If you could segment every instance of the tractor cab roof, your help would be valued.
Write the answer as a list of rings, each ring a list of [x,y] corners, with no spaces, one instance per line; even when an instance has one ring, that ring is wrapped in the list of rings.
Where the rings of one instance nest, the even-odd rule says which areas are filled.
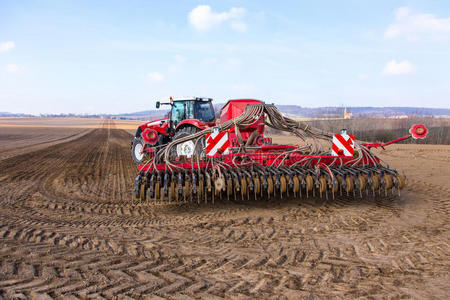
[[[203,101],[205,102],[214,100],[212,98],[200,97],[187,97],[177,98],[175,99],[171,97],[171,100],[175,102],[180,101]]]

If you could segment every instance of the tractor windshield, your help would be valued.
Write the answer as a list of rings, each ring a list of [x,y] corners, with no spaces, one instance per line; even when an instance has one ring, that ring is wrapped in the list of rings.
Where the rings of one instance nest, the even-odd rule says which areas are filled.
[[[214,110],[210,101],[197,101],[199,102],[195,102],[195,106],[196,118],[205,122],[210,122],[214,121],[215,117]]]
[[[214,121],[215,117],[214,110],[211,101],[198,101],[188,100],[186,101],[175,101],[172,106],[171,113],[171,120],[175,126],[185,119],[197,119],[206,122],[210,122]]]

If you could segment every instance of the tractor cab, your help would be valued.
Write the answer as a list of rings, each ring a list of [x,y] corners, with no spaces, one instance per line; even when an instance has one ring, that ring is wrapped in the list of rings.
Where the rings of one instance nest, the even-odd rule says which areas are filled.
[[[169,98],[172,100],[168,103],[160,103],[159,100],[156,104],[156,108],[158,108],[162,105],[171,105],[171,109],[169,114],[170,128],[175,129],[181,125],[187,123],[191,124],[197,127],[205,126],[205,123],[210,123],[214,122],[215,118],[214,108],[213,107],[211,98],[203,98],[195,97],[197,98],[183,99],[175,99]],[[199,126],[198,123],[202,123],[204,124]]]

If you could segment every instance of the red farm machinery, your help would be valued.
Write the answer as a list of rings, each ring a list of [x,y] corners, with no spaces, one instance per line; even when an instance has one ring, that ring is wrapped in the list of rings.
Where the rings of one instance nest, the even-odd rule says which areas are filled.
[[[405,176],[385,164],[369,149],[385,146],[408,138],[421,139],[427,136],[427,128],[422,125],[414,125],[407,136],[385,143],[374,143],[360,142],[344,130],[339,134],[328,133],[307,124],[282,115],[275,106],[258,100],[248,99],[229,100],[221,109],[219,117],[216,121],[211,98],[196,98],[175,100],[171,98],[169,103],[161,103],[172,106],[167,118],[147,123],[139,127],[132,143],[132,157],[138,165],[138,174],[135,180],[134,194],[137,199],[154,202],[213,202],[217,199],[225,199],[233,201],[243,201],[252,199],[320,196],[327,198],[345,194],[384,194],[390,191],[401,190],[405,184]],[[298,138],[296,142],[289,145],[273,145],[271,139],[264,136],[265,126],[278,130],[288,132],[293,139]],[[158,109],[161,104],[157,102]]]

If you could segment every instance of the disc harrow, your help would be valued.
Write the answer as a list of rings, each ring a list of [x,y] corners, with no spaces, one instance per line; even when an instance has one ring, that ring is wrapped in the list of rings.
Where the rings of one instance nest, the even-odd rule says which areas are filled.
[[[230,119],[222,118],[216,125],[173,141],[163,146],[148,148],[145,163],[139,165],[139,171],[135,180],[134,197],[145,203],[179,202],[184,203],[213,203],[218,200],[238,202],[247,201],[259,201],[263,199],[280,199],[317,197],[332,199],[338,196],[350,195],[358,197],[384,195],[391,193],[398,193],[405,185],[406,177],[386,164],[369,149],[382,146],[414,136],[414,132],[407,136],[388,143],[366,143],[354,141],[354,155],[330,155],[329,149],[325,150],[320,140],[330,141],[334,135],[302,123],[285,117],[272,105],[261,104],[247,105],[242,113]],[[264,125],[280,130],[286,131],[300,138],[300,145],[273,145],[263,137]],[[225,132],[227,149],[220,149],[213,155],[208,155],[207,150],[211,148],[207,136]],[[199,150],[190,157],[177,156],[174,148],[187,142]],[[415,125],[422,137],[426,137],[426,128],[422,125]],[[231,105],[230,101],[222,111]]]
[[[385,167],[362,168],[346,166],[323,169],[314,167],[289,166],[279,167],[253,165],[241,168],[237,167],[218,169],[208,168],[188,170],[162,170],[140,171],[136,179],[134,192],[138,199],[151,203],[166,202],[179,202],[214,203],[216,199],[232,201],[245,201],[275,198],[280,199],[286,198],[319,197],[333,200],[337,196],[350,195],[363,197],[363,195],[380,195],[398,192],[404,187],[406,178],[396,170]]]

